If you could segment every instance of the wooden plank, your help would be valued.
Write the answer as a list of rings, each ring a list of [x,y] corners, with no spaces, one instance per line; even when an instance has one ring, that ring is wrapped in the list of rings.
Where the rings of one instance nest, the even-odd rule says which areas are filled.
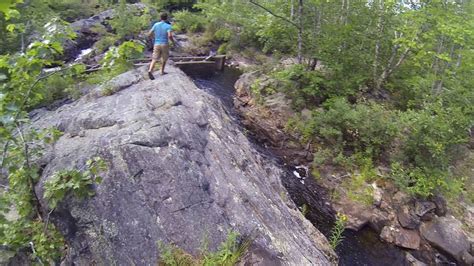
[[[205,59],[209,57],[207,56],[183,56],[181,57],[170,57],[170,59],[175,60],[199,60],[203,61]],[[224,58],[225,58],[225,55],[217,55],[209,58],[209,60]]]
[[[196,64],[213,64],[214,66],[215,62],[213,61],[187,61],[183,62],[176,62],[173,64],[178,65]]]

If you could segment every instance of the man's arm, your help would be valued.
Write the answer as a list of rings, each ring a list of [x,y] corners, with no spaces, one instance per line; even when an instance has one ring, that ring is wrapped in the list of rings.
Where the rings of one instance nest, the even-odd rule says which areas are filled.
[[[147,33],[147,37],[150,39],[153,37],[154,33],[153,29],[152,29]]]
[[[150,38],[152,38],[154,34],[154,29],[155,25],[154,24],[148,33],[147,32],[147,37]]]
[[[171,30],[169,31],[168,32],[168,37],[169,41],[170,41],[174,44],[176,44],[176,42],[174,38]]]

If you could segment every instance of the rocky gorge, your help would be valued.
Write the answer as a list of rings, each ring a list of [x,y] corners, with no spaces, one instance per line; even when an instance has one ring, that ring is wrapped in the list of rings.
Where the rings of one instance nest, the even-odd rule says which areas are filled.
[[[438,195],[425,200],[415,198],[398,189],[391,182],[383,180],[367,185],[370,189],[370,204],[355,201],[348,196],[348,192],[343,185],[344,178],[358,173],[348,173],[329,168],[317,173],[316,177],[311,172],[313,166],[313,152],[319,148],[315,144],[302,142],[301,136],[293,130],[288,128],[288,122],[291,118],[298,117],[304,120],[309,120],[312,114],[309,110],[304,110],[297,114],[291,107],[291,100],[282,93],[278,93],[267,95],[256,95],[251,87],[258,83],[261,88],[275,86],[275,80],[261,75],[257,72],[243,74],[236,84],[236,96],[234,102],[235,107],[242,118],[242,123],[257,135],[260,141],[265,143],[274,153],[279,155],[290,166],[302,166],[307,169],[304,179],[305,185],[309,187],[317,187],[326,192],[325,200],[330,206],[325,206],[335,212],[346,214],[348,218],[346,228],[356,232],[367,227],[379,234],[379,240],[399,247],[407,252],[404,264],[413,265],[436,265],[449,263],[450,259],[461,265],[474,265],[474,239],[472,233],[472,208],[466,207],[463,216],[454,217],[445,199]],[[311,209],[321,209],[320,205],[311,206],[314,202],[311,195],[304,195],[299,204],[308,204]],[[387,174],[387,168],[379,167],[378,174],[382,177]],[[312,222],[319,224],[317,220]]]

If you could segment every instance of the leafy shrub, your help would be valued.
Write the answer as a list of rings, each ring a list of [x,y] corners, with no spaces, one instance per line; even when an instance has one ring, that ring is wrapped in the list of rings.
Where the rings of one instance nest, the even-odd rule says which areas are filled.
[[[72,22],[80,19],[89,17],[93,15],[94,11],[91,5],[83,3],[84,2],[73,0],[56,0],[52,1],[50,0],[48,6],[57,13],[60,17],[69,22]]]
[[[44,198],[48,200],[50,208],[54,209],[58,203],[62,201],[67,194],[71,192],[77,197],[81,199],[92,196],[95,194],[92,186],[101,182],[102,178],[98,175],[100,171],[107,169],[105,163],[100,157],[96,157],[86,162],[87,170],[83,172],[76,169],[66,170],[56,172],[45,184],[45,189]]]
[[[462,156],[462,152],[461,145],[467,144],[469,140],[469,130],[473,123],[472,117],[466,115],[464,110],[460,107],[443,106],[440,102],[435,102],[418,111],[410,110],[401,114],[401,118],[404,134],[401,135],[399,141],[399,151],[393,155],[394,159],[391,178],[401,187],[406,189],[413,194],[424,197],[432,196],[435,191],[454,193],[457,195],[463,190],[462,182],[462,178],[453,174],[450,168],[456,158]]]
[[[473,118],[466,116],[461,108],[455,107],[445,107],[438,103],[427,106],[422,111],[408,111],[404,113],[402,117],[407,134],[404,134],[403,140],[403,156],[407,158],[410,164],[419,167],[437,168],[444,169],[448,167],[454,158],[454,154],[458,152],[459,145],[467,143],[469,138],[468,132],[473,124]]]
[[[194,266],[212,266],[216,265],[227,266],[235,265],[246,251],[250,244],[250,240],[239,241],[239,234],[235,232],[231,231],[228,235],[226,240],[222,243],[216,252],[209,252],[206,247],[200,256],[194,257],[178,247],[172,245],[168,246],[160,244],[161,258],[160,264],[171,266],[189,265]]]
[[[149,23],[152,19],[150,11],[147,7],[143,12],[135,6],[125,4],[127,1],[121,0],[119,6],[116,10],[116,14],[110,22],[110,24],[119,38],[123,40],[131,38],[138,35],[142,30],[149,29]]]
[[[133,65],[132,59],[141,58],[144,48],[144,44],[136,41],[126,41],[117,47],[113,46],[105,53],[104,57],[101,62],[102,68],[101,70],[89,75],[87,79],[87,83],[97,84],[105,82],[122,73],[130,69]]]
[[[207,21],[204,16],[202,16],[199,14],[187,11],[188,10],[184,10],[182,11],[178,11],[172,14],[175,22],[173,25],[173,29],[177,32],[185,32],[190,33],[199,32],[203,31],[206,27]]]
[[[388,147],[399,131],[397,124],[397,117],[395,113],[388,110],[380,104],[373,103],[352,105],[342,98],[334,98],[325,102],[324,109],[315,111],[311,121],[303,126],[303,130],[307,138],[319,137],[324,144],[333,147],[335,155],[339,152],[361,153],[365,154],[374,160],[378,159],[380,154]]]
[[[230,30],[226,28],[219,28],[214,34],[214,36],[215,40],[220,41],[226,42],[230,40],[233,34],[234,33]]]
[[[32,260],[35,261],[48,262],[48,264],[53,264],[62,256],[65,245],[63,237],[53,224],[49,223],[46,228],[44,223],[41,221],[27,221],[22,219],[8,223],[4,223],[0,224],[0,228],[2,244],[8,243],[8,247],[13,249],[16,252],[23,248],[28,248],[34,250],[32,256]]]
[[[217,51],[217,53],[221,55],[223,54],[227,54],[227,53],[229,49],[229,47],[228,43],[224,43],[220,45]]]
[[[293,100],[294,108],[301,109],[305,107],[319,102],[328,95],[324,86],[324,78],[320,72],[316,71],[308,71],[304,65],[293,65],[283,70],[274,72],[273,75],[282,85],[281,89],[285,93]]]
[[[120,38],[116,35],[108,33],[107,34],[95,43],[94,46],[97,50],[98,53],[101,53],[106,51],[111,47],[117,44]]]

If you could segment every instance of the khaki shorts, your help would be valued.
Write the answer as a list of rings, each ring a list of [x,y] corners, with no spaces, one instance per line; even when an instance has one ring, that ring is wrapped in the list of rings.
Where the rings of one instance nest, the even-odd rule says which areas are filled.
[[[165,61],[168,59],[169,55],[169,45],[167,44],[163,45],[156,45],[154,46],[152,58],[155,60],[157,60],[161,57],[162,60]]]

